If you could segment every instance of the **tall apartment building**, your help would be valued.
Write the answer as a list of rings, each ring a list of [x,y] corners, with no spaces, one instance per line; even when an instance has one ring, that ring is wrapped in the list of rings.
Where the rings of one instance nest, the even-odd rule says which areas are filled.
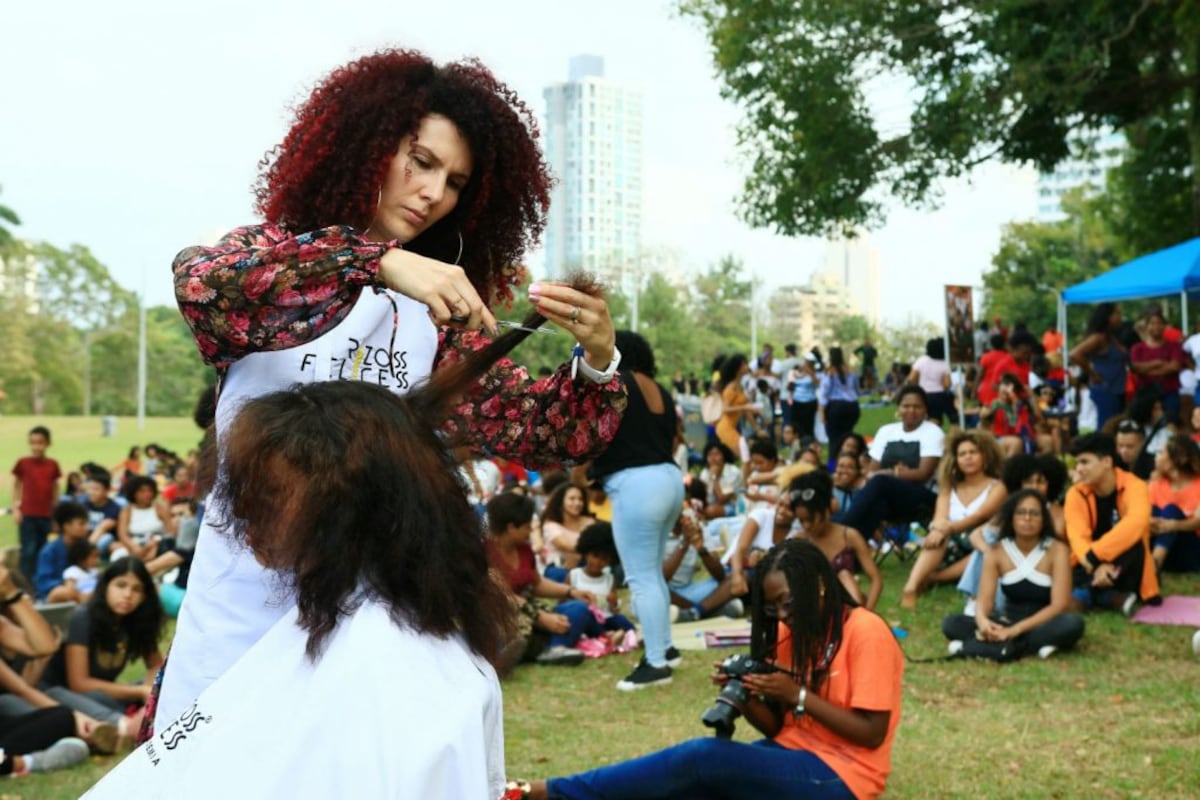
[[[1037,182],[1038,202],[1036,220],[1045,223],[1061,221],[1067,218],[1061,207],[1062,196],[1071,189],[1084,187],[1089,194],[1104,190],[1108,171],[1122,161],[1127,144],[1123,135],[1115,131],[1088,136],[1073,149],[1074,155],[1060,163],[1053,171],[1040,173]]]
[[[880,278],[880,257],[878,248],[873,245],[866,233],[862,232],[854,238],[838,237],[829,239],[826,248],[823,273],[839,280],[846,291],[850,301],[850,312],[865,317],[871,325],[878,327],[881,322]]]
[[[597,274],[603,280],[630,290],[637,260],[641,253],[642,199],[642,103],[639,89],[604,79],[603,57],[583,54],[570,59],[568,81],[545,88],[546,114],[544,129],[545,155],[557,182],[552,194],[544,245],[546,277],[554,278],[579,267]]]
[[[814,273],[806,285],[782,286],[773,292],[768,303],[775,325],[780,331],[786,331],[790,339],[798,343],[802,351],[806,351],[815,345],[820,345],[823,351],[839,343],[834,340],[834,330],[840,320],[854,313],[852,302],[849,293],[837,275],[822,272]],[[851,343],[840,343],[847,347]]]

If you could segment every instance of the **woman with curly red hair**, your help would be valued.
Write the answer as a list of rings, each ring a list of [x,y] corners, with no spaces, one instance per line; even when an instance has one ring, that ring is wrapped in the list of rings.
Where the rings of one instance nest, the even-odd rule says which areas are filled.
[[[498,325],[487,304],[513,297],[521,256],[543,231],[551,180],[536,142],[538,129],[528,108],[477,60],[440,65],[413,51],[385,50],[333,70],[298,108],[293,125],[281,145],[266,155],[256,189],[257,208],[266,222],[233,230],[213,248],[193,247],[180,252],[173,265],[178,303],[205,360],[219,370],[222,379],[216,423],[218,437],[245,401],[295,384],[334,380],[363,380],[401,394],[485,346]],[[610,315],[602,298],[567,285],[542,281],[529,286],[529,297],[542,317],[564,328],[578,343],[571,360],[550,377],[532,383],[524,370],[503,359],[467,392],[443,424],[443,431],[476,450],[531,465],[587,461],[603,450],[619,424],[626,396],[615,374],[618,358]],[[228,510],[210,507],[197,544],[190,580],[158,702],[157,719],[168,724],[287,612],[294,601],[244,549],[214,533],[209,517],[219,523]]]

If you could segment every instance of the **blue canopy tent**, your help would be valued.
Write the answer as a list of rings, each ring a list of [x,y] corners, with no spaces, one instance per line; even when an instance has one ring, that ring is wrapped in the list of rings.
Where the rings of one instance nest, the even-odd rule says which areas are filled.
[[[1188,330],[1188,292],[1200,291],[1200,237],[1175,246],[1142,256],[1092,279],[1066,289],[1059,294],[1058,309],[1058,330],[1064,334],[1063,355],[1065,366],[1068,352],[1066,322],[1066,305],[1071,304],[1094,303],[1179,295],[1182,309],[1181,327],[1185,334]]]

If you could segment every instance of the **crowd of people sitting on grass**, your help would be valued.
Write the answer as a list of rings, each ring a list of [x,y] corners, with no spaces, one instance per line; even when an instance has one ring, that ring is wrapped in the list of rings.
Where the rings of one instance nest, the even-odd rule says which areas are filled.
[[[823,591],[853,609],[876,610],[885,586],[879,563],[890,556],[905,561],[909,576],[897,593],[900,609],[913,609],[934,584],[955,584],[964,607],[942,621],[949,655],[1007,662],[1030,656],[1045,659],[1074,648],[1085,634],[1085,614],[1108,609],[1129,617],[1141,603],[1158,603],[1162,571],[1200,571],[1200,447],[1157,386],[1140,387],[1125,413],[1109,418],[1104,430],[1080,435],[1073,417],[1050,437],[1023,428],[1038,415],[1015,408],[1024,386],[1011,371],[1001,374],[975,428],[958,428],[952,393],[927,391],[921,384],[929,363],[919,362],[891,398],[897,417],[866,438],[853,430],[858,414],[841,407],[840,438],[827,442],[832,403],[857,404],[857,378],[836,350],[827,369],[808,357],[791,373],[815,391],[765,419],[753,394],[741,388],[756,370],[746,358],[728,359],[715,380],[737,382],[739,391],[721,390],[722,410],[702,450],[692,453],[677,423],[674,447],[682,499],[667,515],[675,521],[655,567],[668,591],[671,622],[750,617],[757,656],[775,653],[780,663],[814,655],[765,638],[766,620],[796,615],[797,574],[819,575]],[[0,700],[0,775],[44,771],[117,749],[138,729],[162,655],[158,649],[165,617],[185,587],[198,510],[192,465],[150,446],[143,461],[136,448],[114,469],[84,463],[59,492],[60,470],[47,453],[51,432],[39,426],[29,432],[30,453],[15,465],[14,510],[21,540],[20,564],[0,573],[0,639],[5,649]],[[641,645],[637,592],[626,610],[618,590],[627,584],[611,497],[587,466],[535,474],[516,463],[460,458],[456,479],[482,527],[487,568],[515,613],[494,664],[502,678],[521,664],[578,665],[587,658],[632,652]],[[514,796],[575,796],[630,779],[645,780],[676,758],[716,764],[731,756],[721,745],[690,743],[635,763],[516,788]],[[841,731],[841,745],[873,750],[893,735],[899,701],[889,694],[871,701],[894,711],[857,736]],[[742,709],[757,728],[819,754],[812,732],[787,733],[797,714],[776,720],[770,705],[759,710]],[[617,688],[638,689],[670,683],[670,667],[682,658],[666,634],[665,665],[632,675]],[[751,677],[745,681],[767,698],[805,701],[806,682],[779,684]],[[883,786],[887,766],[881,761],[858,773],[833,770],[846,785]],[[874,638],[877,631],[855,610],[832,635]],[[128,663],[144,661],[146,678],[132,685],[119,679]],[[70,607],[61,637],[46,620],[63,606]],[[638,372],[638,343],[625,338],[630,372]],[[990,423],[998,416],[1021,423],[998,428]],[[813,675],[830,669],[818,656]],[[804,780],[820,780],[819,765]]]
[[[50,771],[83,761],[90,752],[109,754],[131,745],[144,718],[144,705],[163,657],[159,649],[167,613],[177,609],[187,585],[187,566],[195,540],[198,506],[193,479],[196,453],[189,454],[190,464],[161,446],[133,447],[125,459],[110,469],[90,461],[64,476],[58,462],[46,453],[52,442],[50,429],[37,425],[28,434],[29,453],[15,463],[12,511],[20,543],[0,571],[0,749],[6,754],[0,765],[0,775]],[[145,678],[132,684],[120,678],[128,665],[140,661],[145,667]]]

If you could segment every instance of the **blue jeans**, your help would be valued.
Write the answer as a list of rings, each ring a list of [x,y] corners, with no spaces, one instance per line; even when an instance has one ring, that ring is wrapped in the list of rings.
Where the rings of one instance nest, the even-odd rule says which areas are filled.
[[[688,585],[680,587],[675,587],[671,590],[676,594],[682,597],[694,605],[698,605],[718,588],[719,582],[715,579],[710,577],[701,581],[690,583]]]
[[[691,800],[760,800],[764,798],[803,798],[815,800],[838,800],[853,798],[853,794],[832,769],[810,751],[787,749],[770,740],[761,740],[752,744],[713,737],[694,739],[642,757],[569,777],[552,779],[546,784],[550,798],[566,800],[618,800],[622,798],[687,798]]]
[[[45,543],[51,530],[51,519],[47,517],[32,517],[24,516],[21,521],[19,528],[19,542],[20,546],[19,561],[19,567],[23,576],[31,581],[36,573],[38,554]]]
[[[670,646],[669,590],[661,569],[667,538],[681,512],[684,493],[681,473],[674,462],[622,470],[606,477],[603,485],[612,502],[612,523],[615,542],[632,594],[632,607],[642,626],[646,660],[655,667],[666,666],[666,649]]]
[[[612,615],[603,623],[598,621],[586,602],[574,600],[558,604],[553,611],[567,617],[570,622],[570,628],[566,633],[551,635],[549,646],[558,646],[573,647],[582,636],[597,638],[608,631],[633,629],[633,625],[623,615],[617,614]]]

